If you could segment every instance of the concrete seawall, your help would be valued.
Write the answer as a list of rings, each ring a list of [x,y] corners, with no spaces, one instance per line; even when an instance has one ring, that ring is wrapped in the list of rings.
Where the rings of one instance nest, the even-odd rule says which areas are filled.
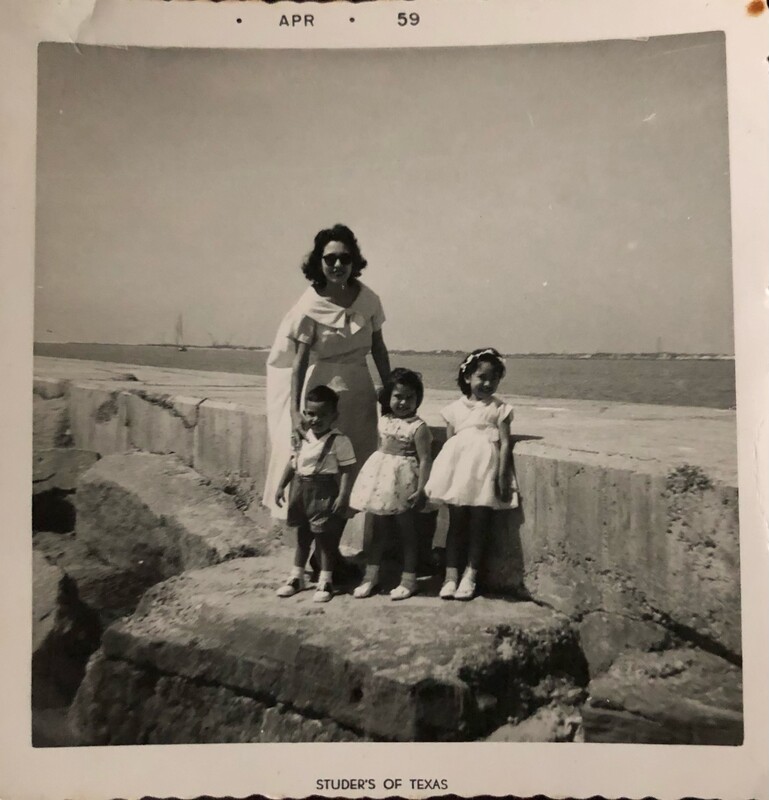
[[[649,626],[660,626],[736,663],[741,653],[735,423],[734,411],[510,397],[517,413],[513,428],[515,466],[521,488],[522,508],[500,517],[494,531],[485,583],[489,590],[519,595],[523,593],[568,615],[581,626],[583,646],[599,655],[608,638],[624,640]],[[74,447],[104,456],[136,449],[156,453],[172,453],[220,488],[235,496],[248,516],[265,526],[270,521],[260,503],[268,453],[263,377],[169,370],[63,359],[35,358],[35,392],[39,401],[59,400]],[[439,426],[438,409],[453,397],[453,392],[429,392],[419,413],[432,425]],[[351,525],[345,540],[354,547],[362,544],[361,525]],[[443,522],[440,518],[436,537],[440,542]]]

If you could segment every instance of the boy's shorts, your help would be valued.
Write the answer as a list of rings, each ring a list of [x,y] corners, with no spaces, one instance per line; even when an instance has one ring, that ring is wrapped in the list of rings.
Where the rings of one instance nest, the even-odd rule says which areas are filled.
[[[302,476],[296,475],[290,484],[287,512],[287,525],[294,527],[307,525],[312,533],[325,533],[337,530],[344,521],[331,511],[339,490],[335,475],[324,475]]]

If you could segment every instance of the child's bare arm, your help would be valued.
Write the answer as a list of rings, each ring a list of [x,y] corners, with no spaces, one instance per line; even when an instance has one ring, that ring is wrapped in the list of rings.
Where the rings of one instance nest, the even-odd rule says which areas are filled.
[[[432,436],[428,425],[421,425],[417,430],[415,434],[414,439],[419,465],[417,490],[408,498],[410,504],[414,507],[418,507],[424,503],[424,488],[428,480],[432,464]]]
[[[447,422],[446,427],[446,438],[447,440],[453,436],[455,435],[455,431],[454,427],[452,423]]]
[[[352,472],[355,465],[339,466],[340,476],[340,481],[339,492],[332,508],[333,513],[338,514],[344,514],[347,510],[349,506],[349,500],[352,487]]]
[[[496,484],[498,497],[503,502],[509,502],[512,497],[512,492],[511,471],[512,467],[510,437],[510,426],[509,417],[500,421],[498,425],[500,440],[500,454]]]
[[[286,465],[280,479],[274,500],[277,507],[282,507],[284,494],[286,488],[293,478],[295,473],[295,469],[291,460],[289,460]]]

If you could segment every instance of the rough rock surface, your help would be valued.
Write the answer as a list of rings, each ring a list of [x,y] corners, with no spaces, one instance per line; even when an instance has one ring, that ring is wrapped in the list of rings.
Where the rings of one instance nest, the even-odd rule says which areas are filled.
[[[570,742],[583,740],[580,713],[574,706],[569,706],[554,704],[538,709],[534,714],[517,724],[506,724],[487,737],[487,741],[508,742]]]
[[[94,453],[73,448],[48,448],[44,449],[36,449],[33,456],[33,495],[53,489],[69,492],[76,490],[79,476],[96,462],[99,457]]]
[[[45,556],[49,562],[60,568],[76,588],[80,601],[98,616],[102,627],[106,627],[116,619],[134,611],[146,587],[141,575],[136,575],[132,570],[107,563],[82,543],[74,533],[62,534],[43,532],[34,535],[33,548]]]
[[[732,656],[741,653],[735,424],[734,411],[677,407],[516,397],[514,460],[521,487],[521,507],[492,529],[484,583],[489,590],[534,597],[573,617],[600,611],[658,623],[716,651]],[[138,367],[128,376],[124,365],[36,357],[38,398],[66,393],[72,436],[78,447],[104,454],[138,449],[175,453],[218,487],[232,493],[241,508],[261,526],[269,523],[259,503],[267,450],[262,377]],[[420,410],[428,423],[438,423],[438,411],[450,395],[430,390]],[[354,518],[345,531],[345,543],[361,545],[364,529]],[[445,519],[441,519],[437,539],[445,533]]]
[[[82,678],[88,657],[98,647],[100,632],[99,620],[80,600],[74,586],[61,569],[47,561],[43,554],[35,551],[33,557],[32,677],[32,702],[35,707],[59,706],[67,703],[73,696]]]
[[[46,399],[36,394],[33,397],[33,447],[36,452],[45,449],[67,447],[73,443],[69,430],[68,401],[65,397],[55,397],[51,399]]]
[[[660,653],[629,653],[621,656],[607,672],[589,683],[590,698],[582,711],[586,741],[680,744],[740,745],[743,738],[742,681],[740,668],[710,653],[691,649],[678,649]]]
[[[615,469],[606,458],[594,464],[573,457],[528,464],[528,458],[519,458],[523,519],[520,533],[525,569],[525,584],[531,595],[573,617],[600,610],[694,632],[700,639],[733,655],[741,654],[738,500],[737,487],[716,483],[700,468],[685,464],[666,473],[644,472],[635,463]]]
[[[236,507],[232,499],[210,487],[202,477],[174,457],[139,453],[108,455],[82,475],[76,497],[78,539],[106,562],[133,571],[146,587],[185,570],[215,564],[229,559],[261,554],[268,550],[268,535],[245,517]]]
[[[620,654],[627,650],[631,650],[643,652],[658,651],[671,648],[676,641],[671,631],[658,624],[647,620],[633,619],[624,615],[595,612],[586,615],[580,622],[578,627],[581,645],[589,666],[590,676],[594,677],[606,671]]]
[[[288,564],[269,557],[242,559],[178,576],[147,591],[133,617],[118,622],[105,632],[99,658],[93,661],[73,706],[72,717],[83,740],[95,744],[147,741],[150,734],[164,741],[228,741],[240,725],[242,740],[259,741],[265,723],[254,701],[274,711],[273,740],[314,740],[308,730],[309,720],[322,720],[327,736],[390,740],[462,740],[483,738],[510,718],[518,722],[549,701],[555,687],[585,685],[588,673],[573,630],[564,616],[532,604],[478,598],[470,603],[439,603],[434,596],[419,596],[397,604],[384,595],[363,602],[342,594],[323,606],[313,603],[311,591],[283,601],[274,595]],[[185,699],[175,731],[153,729],[151,720],[161,718],[171,692]],[[199,718],[204,705],[207,729],[201,733]],[[302,717],[295,725],[286,723],[288,712]],[[125,720],[116,731],[110,721]],[[225,686],[228,694],[216,695]]]
[[[238,693],[223,685],[206,685],[175,675],[163,674],[144,665],[140,667],[122,660],[107,659],[99,651],[88,665],[87,676],[70,716],[70,728],[77,730],[78,719],[82,725],[83,710],[87,708],[87,742],[117,744],[231,743],[244,742],[333,742],[360,741],[361,737],[327,719],[308,718],[294,712],[285,706]],[[104,702],[105,697],[113,697],[118,692],[122,702],[112,703]]]

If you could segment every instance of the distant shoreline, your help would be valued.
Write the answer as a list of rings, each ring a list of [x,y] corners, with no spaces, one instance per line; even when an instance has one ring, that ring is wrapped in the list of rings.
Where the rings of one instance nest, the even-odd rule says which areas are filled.
[[[736,356],[727,354],[699,353],[652,352],[624,353],[598,352],[592,353],[551,353],[503,353],[504,358],[515,359],[609,360],[662,360],[733,361]],[[88,342],[36,342],[34,346],[43,345],[65,346],[69,345],[86,346],[149,347],[179,349],[177,345],[165,343],[110,343]],[[451,350],[429,350],[399,349],[390,349],[390,353],[400,355],[453,357],[460,359],[469,351]],[[261,352],[268,352],[271,347],[222,344],[204,345],[186,344],[185,350],[223,350]]]

